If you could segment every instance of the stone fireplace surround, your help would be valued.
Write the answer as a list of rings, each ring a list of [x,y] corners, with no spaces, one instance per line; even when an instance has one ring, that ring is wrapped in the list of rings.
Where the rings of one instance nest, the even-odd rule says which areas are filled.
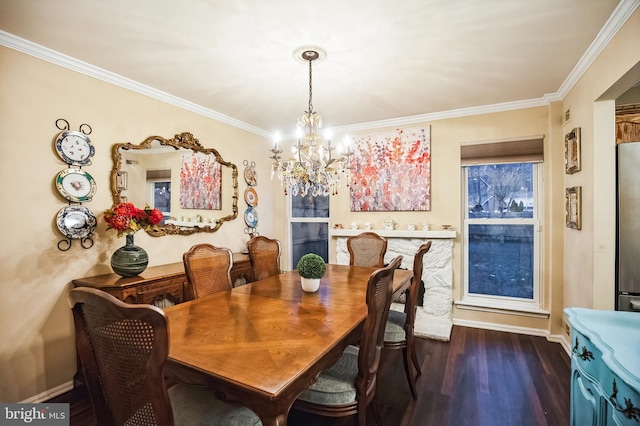
[[[456,230],[413,231],[391,230],[371,230],[379,235],[387,239],[388,245],[384,260],[386,264],[399,255],[403,256],[401,268],[412,269],[414,254],[421,245],[430,240],[433,244],[424,258],[422,279],[425,289],[422,305],[417,307],[415,327],[415,335],[438,340],[449,341],[452,325],[452,308],[453,302],[452,287],[453,269],[452,265],[453,255],[453,241],[456,236]],[[349,254],[346,244],[347,237],[360,234],[364,230],[331,229],[330,236],[336,240],[336,259],[338,264],[349,264]],[[400,311],[404,310],[404,305],[393,303],[391,308]]]

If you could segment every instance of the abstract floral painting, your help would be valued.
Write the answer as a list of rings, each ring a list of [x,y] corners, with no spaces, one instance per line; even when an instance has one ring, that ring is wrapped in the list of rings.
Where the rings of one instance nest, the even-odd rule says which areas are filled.
[[[180,208],[189,209],[221,210],[221,166],[213,156],[200,153],[187,154],[182,156],[182,160],[180,176]]]
[[[398,130],[376,133],[354,139],[354,153],[351,160],[350,200],[351,211],[430,211],[430,167],[431,163],[430,144],[430,126]]]

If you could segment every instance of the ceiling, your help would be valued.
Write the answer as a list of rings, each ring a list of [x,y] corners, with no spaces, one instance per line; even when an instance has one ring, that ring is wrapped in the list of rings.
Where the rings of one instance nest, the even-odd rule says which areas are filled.
[[[364,125],[408,123],[443,113],[498,105],[514,107],[556,100],[578,68],[614,30],[621,8],[637,8],[637,0],[354,0],[295,1],[273,0],[120,0],[98,1],[76,0],[0,0],[0,43],[17,39],[24,50],[41,49],[47,58],[73,68],[94,70],[102,78],[141,91],[265,135],[277,132],[292,134],[297,117],[308,108],[308,64],[294,57],[294,52],[305,46],[319,46],[327,55],[313,64],[313,107],[322,115],[325,127],[348,129]]]

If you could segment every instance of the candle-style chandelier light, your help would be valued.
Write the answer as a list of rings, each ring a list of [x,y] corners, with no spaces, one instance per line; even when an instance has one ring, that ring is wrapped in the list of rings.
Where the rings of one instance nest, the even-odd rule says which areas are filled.
[[[277,134],[274,146],[270,151],[273,155],[269,158],[274,159],[271,177],[277,175],[280,180],[286,196],[290,188],[292,194],[305,196],[310,193],[313,197],[321,195],[337,194],[340,183],[340,175],[346,172],[348,181],[349,163],[352,153],[347,136],[345,140],[346,147],[343,152],[341,145],[337,147],[337,159],[333,155],[334,148],[329,134],[321,135],[322,121],[320,115],[313,111],[312,98],[312,62],[320,57],[319,53],[314,50],[305,50],[300,54],[303,60],[308,61],[309,69],[309,95],[308,110],[297,120],[296,142],[293,148],[292,156],[284,160],[281,155],[283,151],[278,146],[279,142]]]

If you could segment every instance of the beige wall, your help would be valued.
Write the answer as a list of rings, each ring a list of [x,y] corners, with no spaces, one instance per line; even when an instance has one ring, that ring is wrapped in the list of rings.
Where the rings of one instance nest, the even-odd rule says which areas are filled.
[[[571,109],[571,118],[563,127],[563,132],[568,133],[572,128],[580,127],[582,138],[582,171],[564,177],[564,187],[582,186],[582,213],[583,225],[581,231],[565,228],[564,233],[564,278],[563,295],[565,307],[581,307],[601,309],[613,309],[615,301],[615,133],[614,99],[640,80],[640,10],[636,10],[621,29],[564,99],[563,110]],[[635,78],[627,78],[634,74]]]
[[[112,205],[109,180],[112,166],[111,147],[114,143],[128,142],[139,143],[152,134],[169,137],[184,131],[192,132],[204,146],[217,148],[224,159],[235,163],[240,170],[239,189],[242,195],[246,186],[242,176],[243,160],[255,161],[258,167],[259,231],[263,234],[281,237],[282,228],[276,216],[282,207],[272,208],[273,203],[283,204],[279,188],[269,180],[269,163],[256,147],[268,148],[269,142],[256,135],[6,48],[0,46],[0,189],[4,219],[0,261],[0,299],[5,302],[0,314],[0,401],[22,401],[70,381],[75,371],[75,356],[72,319],[65,297],[72,279],[111,272],[109,261],[111,253],[125,242],[112,231],[106,232],[101,213]],[[87,123],[94,129],[90,137],[97,150],[92,165],[83,168],[95,178],[98,189],[93,201],[83,204],[96,214],[99,224],[92,249],[83,249],[76,240],[68,252],[58,251],[57,244],[62,237],[55,224],[56,215],[66,204],[55,188],[54,179],[58,172],[66,167],[56,153],[53,142],[59,131],[54,125],[58,117],[68,120],[73,130],[77,130],[81,123]],[[181,261],[182,255],[192,244],[203,242],[226,246],[235,251],[243,249],[245,241],[243,214],[246,205],[242,199],[238,202],[240,213],[238,219],[224,224],[218,232],[188,237],[182,236],[151,237],[143,232],[136,233],[136,243],[149,251],[150,266]]]

